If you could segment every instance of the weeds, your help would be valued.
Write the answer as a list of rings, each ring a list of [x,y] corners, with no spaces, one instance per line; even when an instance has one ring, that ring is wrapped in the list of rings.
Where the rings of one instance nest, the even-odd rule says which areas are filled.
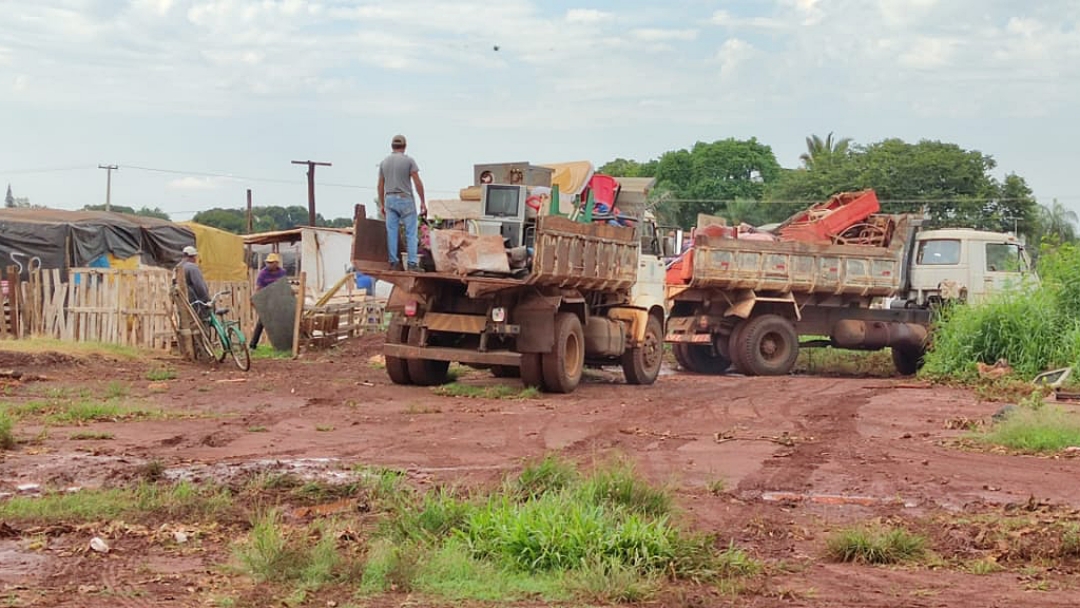
[[[1000,293],[977,305],[951,305],[944,308],[936,324],[932,349],[925,356],[925,373],[933,377],[952,378],[970,380],[977,377],[977,363],[992,364],[1003,358],[1023,378],[1028,380],[1047,369],[1073,365],[1080,361],[1080,283],[1075,270],[1080,264],[1080,246],[1068,244],[1040,256],[1039,264],[1040,284],[1034,290],[1022,285]]]
[[[141,520],[157,513],[179,518],[213,517],[222,514],[232,507],[232,497],[227,490],[214,487],[198,487],[186,482],[161,486],[144,482],[132,488],[87,490],[71,493],[52,493],[37,497],[27,497],[17,496],[0,503],[0,518],[15,521],[35,521],[77,523],[116,519]]]
[[[0,451],[12,450],[16,445],[16,440],[14,436],[14,419],[10,416],[6,410],[0,410]]]
[[[105,399],[110,400],[115,399],[119,399],[127,397],[129,393],[129,386],[117,381],[112,381],[107,386],[105,392]]]
[[[801,348],[794,369],[796,373],[823,374],[853,376],[892,377],[896,375],[896,371],[889,348],[876,351],[863,351],[827,348]]]
[[[114,439],[114,434],[107,432],[103,432],[83,431],[74,433],[69,438],[70,440],[77,441],[109,440]]]
[[[265,426],[260,425],[248,427],[248,432],[257,433],[263,433],[268,432],[268,428]]]
[[[502,384],[483,386],[469,385],[456,382],[451,383],[436,387],[432,390],[437,395],[449,397],[458,397],[492,399],[530,399],[537,398],[540,393],[534,386],[525,388]]]
[[[710,494],[716,496],[720,496],[725,492],[727,488],[727,484],[725,480],[721,478],[712,481],[708,483],[707,488]]]
[[[177,378],[177,373],[175,369],[170,367],[159,367],[147,371],[145,376],[147,380],[154,382],[168,381]]]
[[[974,436],[978,441],[1024,452],[1041,453],[1057,452],[1069,447],[1080,446],[1080,418],[1057,407],[1046,406],[1037,408],[1027,407],[1019,407],[1003,420],[997,423],[985,433]]]
[[[827,540],[827,553],[830,558],[842,562],[852,562],[872,564],[892,564],[919,559],[925,555],[926,547],[926,538],[913,534],[902,528],[896,527],[883,527],[874,525],[846,529],[835,534]]]

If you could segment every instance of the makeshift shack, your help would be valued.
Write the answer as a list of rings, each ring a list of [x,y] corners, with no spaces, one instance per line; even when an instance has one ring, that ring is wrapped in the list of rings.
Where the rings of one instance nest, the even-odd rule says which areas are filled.
[[[74,211],[51,209],[16,208],[0,210],[0,267],[14,266],[25,281],[33,270],[59,270],[62,277],[66,277],[69,267],[152,267],[171,268],[179,261],[183,247],[195,244],[195,236],[189,228],[162,219],[100,211]]]
[[[285,267],[290,273],[290,280],[294,285],[303,286],[303,309],[300,315],[296,334],[301,343],[317,347],[335,344],[340,340],[366,331],[381,329],[383,321],[383,307],[391,289],[388,283],[376,283],[373,295],[358,286],[365,277],[358,279],[352,268],[352,229],[344,229],[313,227],[297,227],[292,229],[246,235],[243,241],[254,251],[249,261],[253,269],[262,268],[266,256],[271,252],[281,253]],[[271,329],[267,324],[271,317],[284,318],[279,315],[265,314],[262,318],[275,349],[284,347],[271,337],[282,333]],[[275,305],[256,301],[256,308]],[[281,302],[275,306],[282,307],[287,303]]]

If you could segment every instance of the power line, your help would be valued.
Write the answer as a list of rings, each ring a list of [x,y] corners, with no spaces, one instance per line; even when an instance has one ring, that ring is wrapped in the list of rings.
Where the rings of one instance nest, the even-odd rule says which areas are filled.
[[[122,168],[151,172],[201,177],[206,177],[244,181],[285,184],[295,185],[298,181],[286,179],[244,176],[228,173],[191,171],[148,167],[129,165],[122,165]],[[377,191],[377,187],[354,184],[338,183],[326,183],[320,182],[318,186],[337,188],[353,189],[373,192]],[[457,191],[449,191],[433,190],[432,193],[449,194],[457,194]]]
[[[24,174],[45,173],[92,169],[92,166],[85,165],[81,165],[77,166],[53,167],[46,168],[26,169],[0,170],[0,173],[7,174]]]

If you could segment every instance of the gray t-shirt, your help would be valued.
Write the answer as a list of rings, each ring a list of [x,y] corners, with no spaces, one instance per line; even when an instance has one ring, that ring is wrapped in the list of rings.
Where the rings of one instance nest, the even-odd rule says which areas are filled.
[[[417,164],[413,158],[403,153],[392,153],[379,164],[379,172],[384,181],[384,195],[398,195],[413,198],[411,174],[419,171]]]

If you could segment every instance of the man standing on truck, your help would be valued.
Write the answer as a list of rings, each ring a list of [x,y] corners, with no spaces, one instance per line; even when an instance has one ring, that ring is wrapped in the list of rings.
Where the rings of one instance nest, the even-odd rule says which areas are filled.
[[[417,211],[413,195],[413,184],[420,201],[420,215],[425,216],[427,212],[424,188],[416,161],[405,153],[406,147],[406,138],[402,135],[394,135],[391,144],[392,153],[379,164],[378,191],[380,211],[386,219],[387,239],[389,262],[392,270],[403,270],[400,258],[399,227],[404,224],[406,241],[407,261],[405,269],[415,272],[423,272],[418,256],[418,224]]]

